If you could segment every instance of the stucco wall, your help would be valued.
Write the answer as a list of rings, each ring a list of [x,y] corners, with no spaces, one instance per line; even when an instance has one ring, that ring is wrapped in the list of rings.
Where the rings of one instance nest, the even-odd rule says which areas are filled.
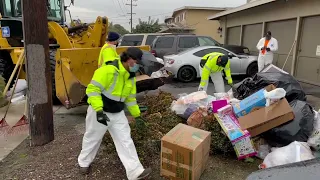
[[[210,36],[219,42],[223,43],[223,39],[221,36],[221,34],[218,34],[218,29],[220,26],[220,25],[219,21],[211,21],[207,20],[207,17],[216,13],[220,12],[222,11],[203,10],[187,10],[186,17],[187,25],[192,28],[197,29],[193,32],[198,35],[203,35]]]
[[[307,16],[316,15],[320,13],[320,0],[290,0],[286,2],[283,0],[278,1],[257,7],[232,14],[227,16],[227,27],[231,27],[246,24],[253,24],[261,22],[265,22],[278,20],[295,18],[299,16]]]

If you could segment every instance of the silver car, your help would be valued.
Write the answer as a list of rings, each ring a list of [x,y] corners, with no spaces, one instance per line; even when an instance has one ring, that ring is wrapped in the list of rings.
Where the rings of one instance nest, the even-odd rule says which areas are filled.
[[[245,54],[236,54],[222,47],[214,46],[202,46],[186,50],[175,55],[164,56],[164,65],[165,69],[175,74],[175,78],[183,82],[190,82],[195,80],[195,79],[200,77],[199,65],[202,57],[209,53],[215,52],[219,52],[224,54],[229,55],[231,62],[231,71],[232,75],[246,75],[251,76],[255,75],[258,71],[257,62],[258,57],[256,56]]]

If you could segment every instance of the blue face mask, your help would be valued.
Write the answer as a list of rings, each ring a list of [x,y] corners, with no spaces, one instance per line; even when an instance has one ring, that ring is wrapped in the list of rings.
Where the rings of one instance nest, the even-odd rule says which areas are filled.
[[[133,67],[129,67],[129,71],[134,73],[138,71],[139,71],[139,66],[140,68],[139,64],[137,64],[135,63]]]

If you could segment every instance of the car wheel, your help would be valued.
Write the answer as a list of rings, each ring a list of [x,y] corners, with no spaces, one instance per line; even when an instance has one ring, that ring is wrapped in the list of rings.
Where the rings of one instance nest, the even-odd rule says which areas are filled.
[[[247,75],[250,77],[252,77],[258,73],[258,66],[256,62],[252,63],[248,66],[247,71]]]
[[[184,66],[180,68],[178,72],[178,76],[177,74],[178,80],[179,80],[183,82],[191,82],[195,80],[197,75],[196,69],[191,66]]]

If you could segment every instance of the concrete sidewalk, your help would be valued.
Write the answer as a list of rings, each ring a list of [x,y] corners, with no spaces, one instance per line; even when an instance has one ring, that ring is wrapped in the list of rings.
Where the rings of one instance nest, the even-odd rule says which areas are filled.
[[[22,129],[16,129],[15,133],[5,137],[1,135],[1,133],[4,133],[4,130],[0,131],[0,161],[1,161],[23,141],[29,136],[29,132],[28,127],[26,127]],[[12,104],[9,109],[9,111],[5,119],[7,123],[8,123],[11,128],[13,126],[23,117],[25,108],[24,102],[23,104],[17,104],[19,105]],[[54,106],[53,108],[53,112],[54,114],[63,115],[63,114],[68,115],[79,115],[83,114],[84,115],[86,114],[87,106],[82,106],[75,108],[69,110],[62,106]],[[5,114],[6,108],[0,108],[0,118],[3,118],[4,114]]]

